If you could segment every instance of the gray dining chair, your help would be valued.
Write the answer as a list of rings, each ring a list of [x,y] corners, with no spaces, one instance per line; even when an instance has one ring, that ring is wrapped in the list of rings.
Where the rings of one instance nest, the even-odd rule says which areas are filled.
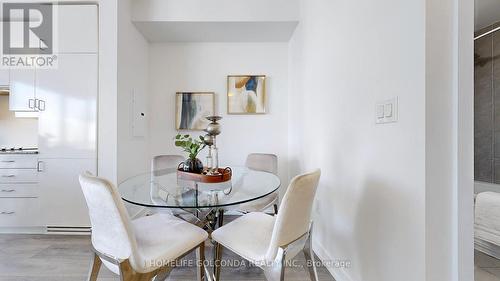
[[[247,156],[245,166],[250,169],[254,170],[267,172],[272,174],[277,175],[278,171],[278,157],[274,154],[256,153],[252,153]],[[278,208],[279,194],[277,190],[276,192],[270,195],[260,199],[247,203],[241,205],[238,209],[241,212],[246,213],[264,211],[269,209],[272,207],[275,214],[277,214]]]
[[[101,264],[120,276],[121,281],[149,281],[153,279],[162,281],[166,279],[178,260],[194,250],[197,251],[198,261],[197,280],[203,280],[205,272],[203,265],[204,257],[204,242],[208,237],[208,233],[202,229],[173,216],[166,214],[158,214],[142,217],[134,220],[130,219],[116,187],[107,180],[85,173],[78,178],[88,207],[92,230],[91,238],[94,255],[91,270],[87,280],[96,281]]]
[[[319,169],[312,172],[300,175],[293,178],[283,198],[282,203],[276,216],[272,216],[262,212],[254,212],[244,215],[214,231],[210,237],[217,243],[215,250],[215,266],[214,273],[216,281],[220,281],[220,260],[222,256],[222,247],[226,248],[264,270],[265,276],[268,281],[283,281],[285,273],[285,262],[294,258],[299,252],[304,251],[309,266],[310,280],[318,281],[318,277],[312,247],[312,225],[311,216],[313,203],[321,173]]]

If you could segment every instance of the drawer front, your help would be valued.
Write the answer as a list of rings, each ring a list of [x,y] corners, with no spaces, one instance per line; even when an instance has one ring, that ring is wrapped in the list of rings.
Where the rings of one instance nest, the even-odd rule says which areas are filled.
[[[34,198],[38,197],[38,193],[39,189],[37,184],[0,184],[0,198],[11,198],[30,197]]]
[[[0,155],[0,169],[36,169],[37,167],[38,156],[36,155]]]
[[[19,183],[37,183],[37,181],[38,173],[36,169],[0,169],[0,184]]]
[[[11,226],[41,226],[40,219],[39,220],[40,206],[38,198],[0,198],[0,227]]]

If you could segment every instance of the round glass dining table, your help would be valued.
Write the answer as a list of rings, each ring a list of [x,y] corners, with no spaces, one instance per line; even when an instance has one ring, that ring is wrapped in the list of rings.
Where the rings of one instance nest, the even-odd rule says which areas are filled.
[[[204,183],[178,178],[176,169],[167,169],[150,172],[131,177],[119,184],[118,189],[123,200],[132,204],[151,208],[180,209],[188,211],[195,210],[212,209],[226,209],[237,208],[238,205],[258,200],[277,192],[280,186],[280,180],[276,175],[261,171],[252,170],[245,167],[231,167],[232,173],[232,177],[230,181],[219,183]]]
[[[117,186],[121,197],[125,201],[132,204],[150,208],[169,210],[168,212],[186,221],[203,228],[210,233],[218,227],[223,226],[224,214],[225,210],[238,210],[239,205],[265,198],[278,191],[280,184],[279,178],[273,174],[261,171],[252,170],[245,167],[231,167],[232,173],[231,180],[221,183],[202,183],[191,180],[186,180],[178,177],[176,169],[165,169],[141,174],[127,179]],[[205,266],[205,274],[212,277]],[[214,259],[216,256],[216,247],[214,247]],[[208,280],[213,280],[209,276]]]

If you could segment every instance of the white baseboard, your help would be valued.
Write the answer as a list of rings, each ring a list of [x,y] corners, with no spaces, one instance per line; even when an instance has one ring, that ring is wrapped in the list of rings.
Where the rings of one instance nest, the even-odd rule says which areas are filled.
[[[91,235],[91,227],[71,227],[51,226],[47,226],[47,229],[46,234],[57,235],[84,235],[86,236]]]
[[[341,268],[335,267],[335,266],[331,261],[335,261],[335,258],[331,257],[329,254],[321,244],[313,239],[313,249],[316,254],[326,267],[330,274],[334,277],[335,281],[354,281],[350,276],[346,270],[345,268]]]
[[[86,236],[91,235],[90,227],[75,227],[77,228],[71,227],[54,227],[38,226],[36,227],[0,227],[0,234],[36,234],[59,235],[84,235]]]

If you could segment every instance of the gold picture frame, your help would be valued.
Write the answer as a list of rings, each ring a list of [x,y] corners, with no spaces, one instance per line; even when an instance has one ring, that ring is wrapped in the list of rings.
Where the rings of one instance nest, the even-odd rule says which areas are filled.
[[[267,113],[266,75],[227,75],[227,94],[226,98],[227,104],[227,114],[234,115],[252,115],[256,114],[258,115]]]
[[[206,118],[208,116],[213,116],[215,113],[215,92],[176,92],[175,108],[175,126],[176,130],[197,131],[201,131],[205,129],[209,122]]]

